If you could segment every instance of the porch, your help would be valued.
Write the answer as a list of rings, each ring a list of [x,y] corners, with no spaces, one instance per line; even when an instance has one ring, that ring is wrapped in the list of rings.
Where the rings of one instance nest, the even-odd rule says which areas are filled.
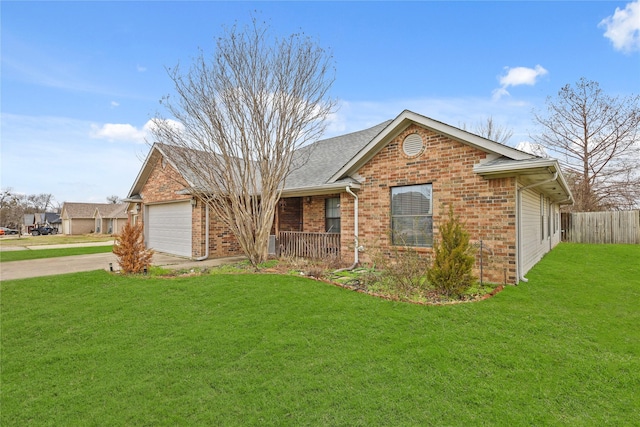
[[[280,231],[276,237],[275,247],[277,256],[286,257],[294,257],[314,259],[325,259],[327,258],[340,259],[341,255],[341,237],[340,233],[322,233],[291,231]]]

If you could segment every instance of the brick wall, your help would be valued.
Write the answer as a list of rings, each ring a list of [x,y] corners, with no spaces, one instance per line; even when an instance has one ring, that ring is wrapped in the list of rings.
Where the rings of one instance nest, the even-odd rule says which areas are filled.
[[[241,248],[237,240],[231,231],[224,224],[221,220],[214,215],[213,211],[210,210],[210,234],[209,238],[210,252],[210,257],[214,258],[241,255],[244,253]]]
[[[314,196],[308,201],[305,199],[303,202],[303,232],[323,233],[326,231],[325,212],[325,200],[329,198],[343,197],[339,194],[328,194],[330,195]],[[342,207],[342,198],[341,199],[341,227],[344,233],[344,211]]]
[[[366,263],[374,250],[388,251],[390,243],[390,192],[392,187],[419,184],[432,184],[433,204],[434,238],[438,238],[438,223],[447,218],[449,206],[453,205],[455,214],[463,221],[473,243],[483,240],[483,244],[492,252],[483,256],[484,281],[516,283],[515,245],[516,229],[515,201],[516,197],[515,178],[505,178],[494,180],[486,180],[473,172],[473,166],[485,158],[486,153],[419,126],[411,125],[388,144],[358,171],[362,187],[358,193],[359,201],[359,229],[360,243],[366,247],[360,259]],[[341,196],[342,228],[342,250],[343,260],[353,256],[353,197],[344,192]],[[426,144],[423,153],[409,158],[402,150],[402,142],[409,133],[418,133]],[[433,253],[431,248],[417,248],[419,252],[427,256]],[[307,212],[305,208],[305,232],[307,221]],[[476,270],[479,275],[479,263]]]
[[[279,231],[302,231],[303,224],[302,223],[302,215],[303,197],[290,197],[288,198],[283,198],[279,201],[277,218],[279,222]],[[275,230],[276,226],[275,219],[271,231],[271,235],[275,235]]]
[[[144,203],[152,203],[185,200],[189,200],[192,196],[176,194],[178,191],[185,188],[187,184],[178,172],[158,154],[150,160],[150,166],[152,170],[140,193]]]

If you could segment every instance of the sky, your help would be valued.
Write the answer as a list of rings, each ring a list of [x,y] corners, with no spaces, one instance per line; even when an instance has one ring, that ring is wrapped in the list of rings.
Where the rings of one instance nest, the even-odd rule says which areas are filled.
[[[329,123],[325,138],[360,130],[394,118],[406,109],[457,127],[473,127],[491,117],[496,124],[514,132],[507,144],[515,146],[536,134],[533,111],[544,112],[547,97],[555,97],[563,85],[574,85],[581,77],[598,82],[605,93],[621,97],[640,93],[640,1],[463,2],[308,2],[126,1],[18,2],[0,1],[1,32],[0,109],[0,186],[24,194],[51,193],[58,202],[106,202],[109,196],[127,197],[150,147],[149,121],[160,114],[167,115],[158,101],[174,89],[166,67],[188,66],[201,49],[208,55],[214,52],[216,39],[234,24],[247,25],[253,15],[266,22],[278,37],[303,32],[332,54],[337,76],[329,95],[338,101],[338,110]]]

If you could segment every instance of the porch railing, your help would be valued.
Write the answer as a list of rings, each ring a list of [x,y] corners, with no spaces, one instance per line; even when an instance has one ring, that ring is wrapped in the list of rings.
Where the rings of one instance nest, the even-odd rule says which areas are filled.
[[[340,258],[340,233],[317,233],[303,232],[281,231],[278,237],[277,247],[280,256],[285,256],[316,259],[320,259],[330,257]]]

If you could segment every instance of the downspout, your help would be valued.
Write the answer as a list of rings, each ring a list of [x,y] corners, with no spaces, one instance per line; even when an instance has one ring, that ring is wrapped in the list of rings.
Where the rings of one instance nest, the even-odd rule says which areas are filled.
[[[205,247],[205,255],[194,259],[196,260],[194,261],[202,261],[208,259],[210,251],[209,246],[210,231],[210,226],[209,221],[210,223],[209,214],[209,206],[206,202],[205,204],[206,208],[206,212],[205,217],[206,215],[205,226],[206,227],[205,234],[205,240],[206,238]]]
[[[359,250],[358,227],[358,204],[359,200],[357,195],[352,191],[350,185],[347,185],[345,191],[349,194],[354,197],[354,260],[353,264],[349,267],[336,270],[336,272],[353,270],[357,266],[359,262]]]
[[[522,221],[522,191],[541,185],[551,182],[556,180],[558,176],[558,172],[556,170],[552,178],[517,189],[517,205],[518,213],[517,244],[518,248],[517,261],[518,279],[523,282],[528,282],[528,281],[521,272],[522,270],[522,239],[521,235]]]

